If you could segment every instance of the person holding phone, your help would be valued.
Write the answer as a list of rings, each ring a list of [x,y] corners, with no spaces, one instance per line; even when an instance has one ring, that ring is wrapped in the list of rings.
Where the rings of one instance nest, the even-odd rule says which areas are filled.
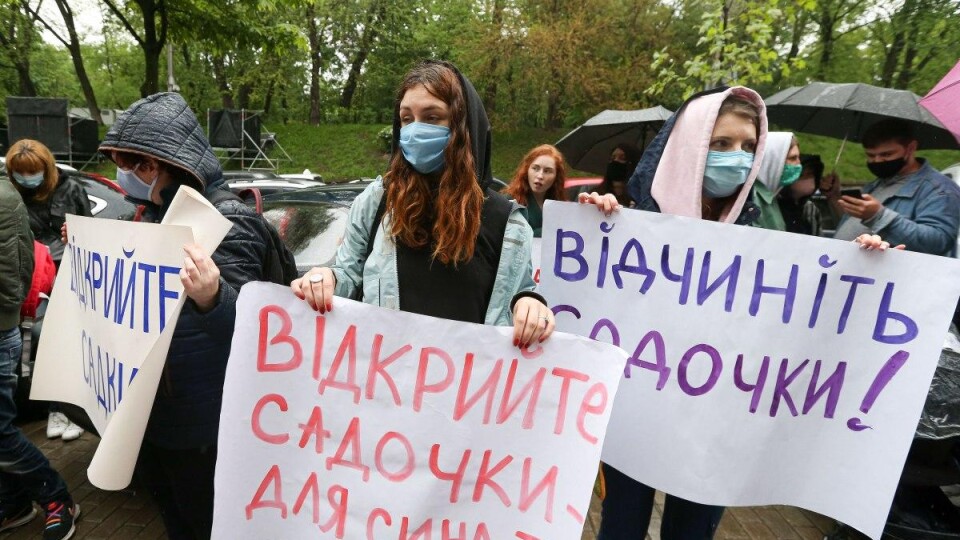
[[[844,192],[835,173],[825,177],[821,189],[835,210],[843,215],[834,237],[841,240],[853,240],[864,234],[880,235],[892,245],[902,244],[909,250],[937,255],[950,256],[955,255],[960,216],[960,187],[938,172],[925,159],[916,157],[918,145],[909,122],[897,119],[884,119],[872,125],[863,135],[863,145],[867,158],[867,168],[876,176],[875,180],[864,186],[860,197],[854,192]]]

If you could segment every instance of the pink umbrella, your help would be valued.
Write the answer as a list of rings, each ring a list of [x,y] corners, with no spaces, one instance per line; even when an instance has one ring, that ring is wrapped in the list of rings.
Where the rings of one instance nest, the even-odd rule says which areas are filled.
[[[960,61],[951,70],[919,103],[941,122],[960,143],[960,93]]]

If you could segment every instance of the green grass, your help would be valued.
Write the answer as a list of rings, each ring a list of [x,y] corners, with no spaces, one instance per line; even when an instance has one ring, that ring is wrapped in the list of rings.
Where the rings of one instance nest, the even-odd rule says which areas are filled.
[[[388,164],[388,158],[377,135],[384,125],[368,125],[340,124],[313,126],[301,123],[269,125],[276,133],[277,139],[294,160],[281,163],[280,173],[298,173],[307,169],[322,176],[328,182],[344,181],[364,177],[374,177],[384,172]],[[524,154],[537,145],[556,142],[566,134],[567,130],[549,130],[534,128],[521,128],[512,130],[494,130],[492,165],[494,176],[508,183]],[[865,166],[865,158],[861,145],[847,142],[836,169],[844,183],[868,182],[872,177]],[[841,140],[799,133],[798,137],[802,153],[820,154],[829,172],[832,168],[840,147]],[[960,151],[921,151],[919,156],[928,158],[934,167],[941,169],[960,161]],[[91,169],[113,177],[116,168],[107,161]],[[581,171],[572,171],[569,176],[595,176]],[[233,163],[226,168],[239,168],[239,163]],[[280,153],[274,149],[269,155],[275,157]]]

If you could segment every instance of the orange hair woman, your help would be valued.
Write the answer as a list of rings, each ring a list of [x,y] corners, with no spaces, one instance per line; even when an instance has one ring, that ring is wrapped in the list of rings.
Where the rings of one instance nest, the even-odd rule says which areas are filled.
[[[526,154],[517,169],[511,182],[505,191],[512,198],[527,208],[527,218],[533,230],[535,237],[540,237],[542,228],[542,210],[545,199],[565,201],[566,197],[564,186],[566,178],[566,167],[562,154],[552,145],[545,144],[536,147]]]

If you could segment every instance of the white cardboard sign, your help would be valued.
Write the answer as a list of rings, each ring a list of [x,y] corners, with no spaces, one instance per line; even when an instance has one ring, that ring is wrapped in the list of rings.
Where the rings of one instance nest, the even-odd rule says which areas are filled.
[[[283,287],[255,282],[242,287],[223,399],[215,487],[214,538],[430,538],[578,540],[589,504],[609,412],[626,355],[612,346],[561,333],[523,353],[512,345],[512,328],[467,324],[389,310],[338,298],[333,312],[321,316]]]
[[[547,201],[545,214],[541,288],[556,312],[558,329],[618,344],[630,354],[610,422],[602,460],[634,478],[663,491],[702,503],[731,506],[781,504],[799,506],[837,518],[878,539],[880,535],[960,291],[960,261],[902,251],[864,251],[852,243],[630,210],[606,218],[593,207]]]
[[[87,472],[90,482],[101,489],[118,490],[129,485],[178,316],[185,300],[179,274],[184,257],[183,245],[196,242],[212,254],[232,225],[197,192],[182,186],[165,216],[163,225],[66,216],[70,239],[51,296],[38,351],[30,399],[61,401],[83,407],[102,437]]]

